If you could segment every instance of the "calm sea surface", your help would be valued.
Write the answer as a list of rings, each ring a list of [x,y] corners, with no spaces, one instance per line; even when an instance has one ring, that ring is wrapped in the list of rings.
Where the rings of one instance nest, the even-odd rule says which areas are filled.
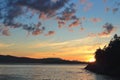
[[[111,77],[100,75],[95,74],[84,69],[84,67],[87,65],[0,65],[0,80],[118,80],[120,79],[116,79]]]

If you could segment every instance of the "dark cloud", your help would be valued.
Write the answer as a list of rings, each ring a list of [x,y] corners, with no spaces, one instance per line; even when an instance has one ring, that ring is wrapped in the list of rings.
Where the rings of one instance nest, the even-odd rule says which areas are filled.
[[[76,15],[75,16],[76,11],[76,7],[75,4],[70,4],[70,6],[64,9],[64,11],[60,14],[61,15],[57,17],[58,20],[62,20],[66,21],[78,19]]]
[[[3,28],[2,33],[4,36],[10,36],[9,28],[8,27],[4,27],[6,28]]]
[[[98,34],[101,36],[108,35],[112,33],[115,29],[115,28],[112,24],[108,23],[107,23],[103,26],[104,30],[104,31]]]
[[[27,6],[33,9],[35,9],[42,12],[46,13],[50,15],[49,12],[53,12],[59,9],[65,5],[65,3],[69,1],[70,0],[58,0],[54,3],[52,0],[17,0],[16,4],[24,6]]]
[[[109,12],[110,10],[110,8],[109,7],[105,7],[105,12]]]
[[[58,27],[61,28],[64,26],[65,26],[66,22],[64,21],[58,21]]]
[[[113,8],[112,11],[114,13],[115,13],[120,9],[118,8]]]
[[[103,29],[105,29],[101,32],[96,34],[94,33],[90,33],[89,36],[93,37],[97,36],[104,37],[110,36],[109,35],[116,30],[115,26],[111,25],[113,24],[107,23],[103,26]]]
[[[64,5],[68,3],[69,0],[0,0],[0,23],[4,24],[4,26],[7,26],[11,28],[17,28],[21,27],[25,30],[30,31],[28,32],[32,32],[33,35],[39,34],[41,33],[41,29],[36,28],[38,29],[35,28],[38,27],[39,27],[43,24],[39,22],[40,23],[34,24],[36,23],[32,24],[34,23],[29,24],[23,23],[19,21],[18,20],[18,23],[16,19],[21,17],[23,16],[29,20],[29,17],[31,20],[34,15],[35,14],[39,15],[39,18],[42,19],[47,19],[57,15],[57,10],[62,9],[60,8],[64,7]],[[28,18],[27,16],[29,15],[26,13],[30,12],[31,10],[31,16],[30,14]],[[4,31],[3,34],[6,32],[8,31]]]

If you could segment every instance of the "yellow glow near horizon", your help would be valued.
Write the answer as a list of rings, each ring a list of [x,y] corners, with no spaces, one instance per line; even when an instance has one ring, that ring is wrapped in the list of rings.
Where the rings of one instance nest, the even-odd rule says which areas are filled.
[[[87,61],[91,62],[95,62],[97,60],[95,58],[91,58]]]

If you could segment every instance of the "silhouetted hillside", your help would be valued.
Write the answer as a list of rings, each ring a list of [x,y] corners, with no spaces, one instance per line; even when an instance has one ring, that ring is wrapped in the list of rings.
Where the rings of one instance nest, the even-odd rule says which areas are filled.
[[[82,64],[86,62],[73,61],[65,60],[58,58],[48,58],[38,59],[23,57],[18,57],[7,55],[0,55],[0,64],[18,64],[27,63],[31,63],[35,64],[33,63],[38,64]]]
[[[96,62],[88,64],[89,65],[85,68],[87,69],[94,72],[102,74],[105,74],[113,76],[119,76],[120,74],[120,37],[116,36],[118,35],[116,33],[109,43],[107,47],[106,46],[102,49],[100,49],[100,48],[96,50],[95,54]]]

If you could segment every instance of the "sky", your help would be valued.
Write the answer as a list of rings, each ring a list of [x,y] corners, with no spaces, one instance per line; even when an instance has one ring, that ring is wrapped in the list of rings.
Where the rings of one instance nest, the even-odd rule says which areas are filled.
[[[109,43],[109,42],[115,33],[116,34],[120,35],[120,5],[120,1],[118,0],[0,0],[0,54],[3,55],[10,55],[23,57],[40,58],[60,58],[68,60],[89,61],[93,60],[96,49],[101,48],[102,48]]]

